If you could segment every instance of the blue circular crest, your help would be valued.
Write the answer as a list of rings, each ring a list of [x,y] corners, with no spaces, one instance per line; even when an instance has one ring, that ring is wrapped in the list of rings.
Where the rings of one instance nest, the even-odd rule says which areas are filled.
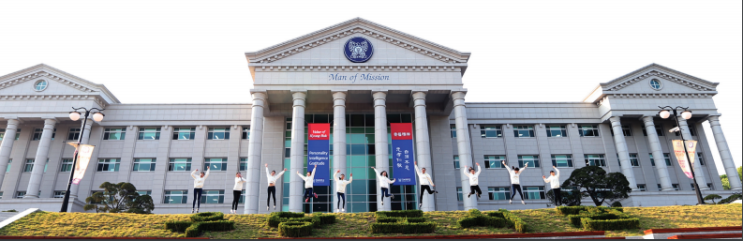
[[[362,37],[354,37],[349,39],[344,46],[344,53],[346,58],[350,61],[356,63],[362,63],[367,61],[372,57],[374,50],[371,42],[366,39]]]

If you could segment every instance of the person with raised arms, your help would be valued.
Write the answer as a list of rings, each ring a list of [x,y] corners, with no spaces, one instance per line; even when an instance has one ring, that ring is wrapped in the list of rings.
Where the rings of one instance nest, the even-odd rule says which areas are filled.
[[[525,205],[524,198],[520,184],[519,176],[523,173],[518,167],[514,167],[510,168],[506,165],[505,161],[502,161],[503,166],[506,168],[509,173],[512,185],[511,186],[512,195],[510,199],[509,200],[509,204],[511,204],[513,199],[516,194],[517,190],[521,198],[521,202]],[[524,164],[524,169],[525,171],[528,166],[528,162]]]
[[[339,179],[337,176],[340,172],[340,170],[336,170],[338,171],[333,175],[333,179],[335,180],[336,185],[335,185],[338,198],[337,210],[340,210],[340,212],[345,212],[346,201],[345,194],[346,186],[351,183],[353,179],[352,176],[354,174],[350,174],[350,178],[348,180],[344,180],[346,175],[342,174],[341,173]],[[341,204],[341,199],[343,202],[343,206],[339,205]]]
[[[300,178],[304,180],[305,184],[304,183],[305,190],[303,198],[304,196],[305,198],[305,202],[309,202],[309,199],[314,196],[314,198],[317,198],[317,194],[313,192],[313,185],[314,177],[317,166],[315,163],[313,171],[309,172],[308,172],[306,176],[304,176],[298,171],[297,170],[297,175],[301,177]]]
[[[467,197],[469,198],[473,194],[477,193],[478,200],[481,196],[482,192],[479,186],[478,182],[478,178],[481,172],[480,166],[479,163],[475,163],[477,167],[477,171],[472,167],[467,168],[466,164],[463,170],[465,175],[469,178],[470,192]]]
[[[389,197],[394,198],[394,195],[389,192],[389,184],[395,183],[395,179],[390,180],[388,176],[387,171],[381,171],[381,172],[374,167],[370,167],[375,171],[376,175],[376,178],[379,184],[381,191],[381,203],[383,206],[385,197]]]
[[[209,175],[210,168],[208,165],[206,173],[204,172],[200,172],[200,175],[196,177],[196,173],[200,171],[198,169],[194,170],[191,174],[191,176],[194,180],[194,197],[192,207],[192,212],[190,213],[198,213],[199,211],[201,199],[203,191],[203,187],[206,179],[207,179]]]
[[[561,204],[562,199],[560,187],[560,177],[559,179],[560,174],[559,170],[554,166],[553,167],[554,170],[550,170],[550,177],[548,178],[544,176],[543,177],[545,183],[550,183],[551,188],[553,191],[554,197],[554,201],[556,206],[560,206]]]
[[[421,191],[419,201],[419,210],[422,206],[422,202],[424,193],[427,192],[431,195],[439,192],[430,188],[435,186],[430,175],[426,172],[426,168],[424,168],[420,169],[415,161],[414,165],[416,172],[416,173],[420,179],[420,185],[421,185],[420,189]]]
[[[237,172],[235,178],[235,183],[233,187],[233,200],[231,208],[230,213],[235,214],[236,214],[237,209],[240,197],[241,197],[244,184],[247,180],[243,178],[242,177],[240,172]]]
[[[265,164],[265,166],[267,177],[268,185],[267,194],[268,192],[267,206],[266,210],[268,211],[270,207],[270,206],[271,197],[273,197],[274,203],[273,201],[274,210],[276,210],[276,189],[275,185],[277,180],[282,176],[287,169],[286,168],[281,172],[277,174],[275,170],[272,170],[269,174],[268,164]]]

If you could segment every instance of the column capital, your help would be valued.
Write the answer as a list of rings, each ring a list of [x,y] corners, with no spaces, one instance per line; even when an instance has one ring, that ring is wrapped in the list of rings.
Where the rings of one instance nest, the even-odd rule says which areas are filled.
[[[23,123],[23,121],[16,117],[7,117],[5,118],[6,120],[8,125],[17,125]]]
[[[347,91],[332,91],[332,95],[334,100],[345,100],[347,96]]]
[[[386,90],[380,90],[378,91],[372,91],[372,95],[374,100],[386,100],[387,92]]]
[[[460,99],[464,100],[465,95],[466,97],[467,91],[452,91],[452,98],[455,100]]]
[[[706,118],[710,125],[720,125],[719,120],[719,119],[721,115],[711,115]]]
[[[621,121],[621,116],[613,116],[609,118],[609,119],[612,124],[618,123],[620,124],[621,123],[620,119]]]
[[[306,92],[307,91],[292,91],[293,103],[293,107],[295,107],[299,106],[303,107],[305,106]]]
[[[54,125],[56,124],[58,120],[56,118],[52,117],[47,117],[49,118],[43,118],[44,120],[45,125]]]
[[[541,128],[545,128],[545,124],[541,123],[539,123],[535,125],[537,126],[535,127]]]
[[[567,125],[572,128],[577,128],[577,124],[575,123],[571,123]]]
[[[646,115],[644,116],[641,117],[641,118],[643,122],[643,123],[648,124],[654,125],[654,116],[650,116]]]
[[[428,91],[412,91],[412,96],[414,100],[422,99],[425,100]]]

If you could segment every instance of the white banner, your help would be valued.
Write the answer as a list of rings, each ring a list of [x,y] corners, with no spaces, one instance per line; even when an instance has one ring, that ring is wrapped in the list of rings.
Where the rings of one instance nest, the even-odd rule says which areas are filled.
[[[688,140],[685,142],[687,151],[689,155],[690,161],[693,165],[694,164],[696,157],[697,140]]]
[[[693,178],[691,171],[691,167],[688,165],[686,153],[684,149],[684,145],[682,141],[680,140],[674,140],[672,141],[673,145],[674,153],[678,162],[679,166],[687,177],[691,179],[692,178]]]
[[[80,143],[79,147],[77,143],[67,143],[77,148],[76,149],[77,155],[77,159],[75,167],[74,166],[73,184],[79,184],[81,180],[84,176],[91,158],[95,145],[81,144]]]

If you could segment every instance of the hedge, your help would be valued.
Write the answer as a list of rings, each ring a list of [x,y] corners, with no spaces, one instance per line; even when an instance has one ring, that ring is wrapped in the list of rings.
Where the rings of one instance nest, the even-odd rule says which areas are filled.
[[[201,235],[201,233],[197,228],[192,225],[193,226],[188,227],[185,231],[186,237],[197,237]]]
[[[492,211],[483,213],[484,214],[491,217],[497,217],[504,218],[503,212],[501,211]]]
[[[189,221],[169,221],[165,223],[165,228],[174,232],[186,232],[184,231],[194,223],[190,221]]]
[[[334,224],[336,221],[336,217],[335,215],[331,215],[320,213],[316,213],[314,214],[313,215],[313,220],[318,220],[318,221],[315,225],[321,224],[320,225]]]
[[[301,221],[312,222],[312,218],[310,217],[305,217],[305,213],[301,213],[297,212],[298,213],[290,212],[272,212],[267,218],[267,222],[270,227],[278,227],[278,226],[281,222],[292,221]]]
[[[436,223],[434,222],[407,223],[383,223],[375,222],[370,225],[371,233],[401,233],[405,234],[422,233],[432,233],[435,231]]]
[[[190,216],[191,221],[195,222],[210,221],[223,220],[224,214],[220,212],[203,212],[205,213],[200,213],[194,214]]]
[[[561,207],[556,207],[556,209],[559,214],[566,215],[573,215],[580,214],[581,211],[587,211],[589,212],[593,211],[604,212],[610,210],[615,210],[619,212],[623,212],[623,208],[621,207],[607,207],[601,206],[597,207],[589,206],[559,206]]]
[[[289,237],[299,237],[308,236],[312,234],[313,224],[309,222],[303,221],[287,221],[279,224],[278,228],[280,236]]]
[[[195,223],[193,226],[195,226],[198,230],[202,232],[205,231],[227,231],[234,230],[235,228],[235,223],[234,221],[224,220],[219,220],[215,221],[208,221]]]
[[[382,223],[392,223],[401,222],[416,223],[427,222],[426,218],[418,217],[377,217],[375,222]]]
[[[639,219],[637,218],[618,219],[610,220],[596,220],[589,218],[582,218],[581,221],[582,225],[585,230],[612,230],[635,229],[639,229]]]
[[[503,217],[503,212],[491,212],[486,215],[488,216],[482,214],[479,210],[475,209],[468,210],[468,215],[460,219],[456,222],[463,228],[467,228],[475,226],[480,226],[493,227],[498,228],[506,226],[506,221]]]
[[[500,209],[499,211],[503,214],[504,218],[508,223],[509,224],[513,226],[515,230],[519,233],[525,233],[527,230],[527,226],[525,222],[514,214],[504,209]]]
[[[387,217],[423,217],[423,211],[421,210],[397,210],[393,211],[379,211],[375,212],[376,216],[378,217],[382,216]]]
[[[567,217],[572,225],[579,228],[582,224],[581,218],[589,218],[597,220],[609,220],[621,218],[618,215],[609,213],[604,213],[606,214],[585,215],[568,215]]]

